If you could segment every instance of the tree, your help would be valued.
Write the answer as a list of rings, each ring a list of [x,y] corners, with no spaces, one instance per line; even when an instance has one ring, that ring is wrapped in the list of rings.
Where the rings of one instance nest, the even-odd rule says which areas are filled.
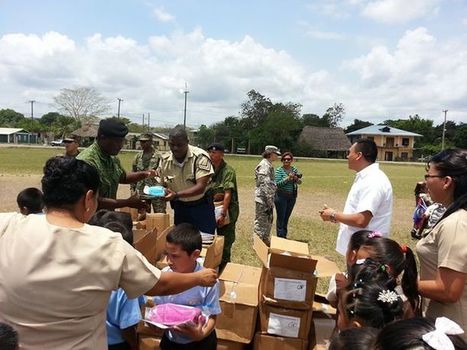
[[[110,108],[108,101],[95,89],[90,87],[81,87],[74,89],[69,89],[65,88],[61,90],[60,94],[53,98],[60,111],[64,114],[71,117],[80,122],[86,122],[95,118],[103,113],[107,112]]]
[[[323,118],[315,114],[304,114],[301,119],[302,124],[303,128],[305,126],[326,127],[330,127],[328,119],[323,117]]]
[[[213,142],[214,138],[214,129],[210,128],[203,124],[199,127],[198,132],[196,137],[196,141],[199,146],[203,148],[206,148],[209,144]]]
[[[341,103],[334,103],[334,105],[326,110],[326,113],[323,115],[323,119],[327,120],[328,122],[329,127],[338,127],[343,118],[345,114],[345,108],[343,104]]]
[[[45,114],[39,119],[39,120],[42,125],[49,127],[60,117],[62,117],[62,115],[60,113],[56,112],[49,112]]]
[[[247,94],[249,100],[241,104],[241,114],[244,120],[244,125],[248,127],[248,129],[259,127],[265,120],[267,116],[273,105],[269,98],[262,95],[254,90],[250,90]]]
[[[19,122],[25,119],[24,115],[11,109],[1,109],[0,112],[0,126],[7,127],[16,127]]]
[[[374,125],[373,123],[357,119],[354,119],[354,122],[345,129],[345,133],[349,133],[366,127]]]

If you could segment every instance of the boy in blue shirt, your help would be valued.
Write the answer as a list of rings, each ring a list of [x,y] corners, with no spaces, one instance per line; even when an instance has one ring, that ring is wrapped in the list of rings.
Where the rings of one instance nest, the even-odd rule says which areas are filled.
[[[106,323],[108,346],[108,350],[138,350],[137,343],[136,326],[141,319],[140,303],[144,303],[144,297],[133,299],[129,299],[123,289],[119,288],[120,289],[112,291],[107,308],[107,318]],[[103,226],[115,232],[120,232],[124,240],[133,245],[133,232],[120,222],[112,221]]]
[[[169,303],[195,307],[201,309],[202,313],[206,318],[206,322],[200,322],[195,326],[191,326],[185,325],[172,328],[165,331],[160,344],[161,350],[197,349],[210,350],[216,350],[217,346],[217,338],[215,330],[216,317],[221,311],[219,301],[219,281],[212,287],[201,287],[197,286],[179,294],[166,296],[156,296],[153,298],[155,305]],[[191,224],[183,223],[174,227],[168,234],[166,240],[166,247],[168,262],[169,265],[161,271],[170,271],[182,273],[188,273],[198,271],[204,269],[197,260],[201,252],[202,246],[201,234],[197,228]]]

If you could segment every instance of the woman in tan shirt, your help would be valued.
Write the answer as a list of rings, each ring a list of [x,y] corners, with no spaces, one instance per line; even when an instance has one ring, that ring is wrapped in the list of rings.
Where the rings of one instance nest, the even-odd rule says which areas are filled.
[[[0,321],[10,324],[18,331],[21,349],[89,349],[102,350],[107,349],[105,326],[107,302],[111,291],[121,287],[131,299],[144,294],[152,295],[175,294],[197,285],[213,285],[216,280],[215,271],[208,269],[189,274],[162,272],[152,265],[118,234],[107,229],[86,224],[96,210],[99,184],[99,176],[95,168],[80,160],[69,157],[56,157],[48,160],[44,168],[42,186],[47,215],[23,215],[16,213],[0,213]]]
[[[430,196],[437,202],[443,204],[447,209],[445,213],[437,223],[418,243],[416,248],[420,262],[420,280],[418,284],[419,293],[426,298],[426,316],[433,318],[445,316],[456,322],[465,330],[467,325],[467,290],[466,286],[467,260],[467,150],[457,149],[451,149],[440,152],[429,161],[425,178]]]

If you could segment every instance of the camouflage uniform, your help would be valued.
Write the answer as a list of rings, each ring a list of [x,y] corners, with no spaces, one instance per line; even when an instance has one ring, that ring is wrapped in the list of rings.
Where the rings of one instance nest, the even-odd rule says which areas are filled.
[[[274,167],[270,161],[265,158],[264,157],[255,169],[255,178],[256,182],[255,195],[255,202],[256,208],[255,212],[254,233],[260,237],[267,245],[270,245],[270,234],[273,220],[274,198],[276,190],[275,175]]]
[[[231,199],[228,211],[230,222],[229,224],[217,228],[218,235],[224,235],[224,246],[222,259],[222,263],[225,264],[230,261],[231,255],[231,247],[235,240],[235,227],[239,214],[239,207],[237,187],[236,176],[235,170],[223,160],[222,161],[219,168],[215,169],[215,173],[213,176],[211,186],[214,196],[219,193],[223,194],[227,190],[231,190]]]
[[[117,195],[118,185],[122,179],[126,178],[126,173],[121,164],[119,159],[115,156],[111,156],[102,151],[96,140],[93,144],[81,152],[76,158],[84,161],[93,166],[97,169],[100,178],[99,197],[106,198],[116,199]]]
[[[151,153],[146,154],[142,151],[137,153],[133,161],[132,166],[132,170],[135,172],[142,171],[146,171],[152,169],[156,169],[159,165],[160,159],[160,155],[153,149]],[[155,177],[150,177],[136,183],[132,183],[130,186],[132,193],[136,192],[140,195],[144,195],[143,190],[145,185],[150,186],[163,185],[157,181]],[[150,200],[154,213],[166,213],[166,201],[158,198]]]

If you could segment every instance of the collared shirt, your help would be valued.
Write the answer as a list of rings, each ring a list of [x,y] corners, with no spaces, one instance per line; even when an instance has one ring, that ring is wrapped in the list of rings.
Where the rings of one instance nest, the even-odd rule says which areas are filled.
[[[179,163],[173,156],[172,152],[169,152],[163,155],[160,163],[159,170],[160,176],[165,186],[175,192],[178,192],[193,187],[196,183],[197,179],[214,174],[214,170],[211,161],[207,152],[197,147],[188,145],[187,153],[182,163]],[[195,196],[179,198],[180,201],[188,202],[195,201],[202,198],[205,194],[207,186],[204,193]]]
[[[196,286],[184,292],[175,295],[161,296],[154,296],[153,300],[156,305],[161,304],[170,303],[200,308],[207,321],[210,315],[217,315],[221,313],[221,310],[219,300],[219,281],[216,281],[215,285],[211,287]],[[172,341],[181,344],[185,344],[193,341],[193,340],[181,334],[169,329],[166,333],[168,338]],[[193,272],[196,272],[203,269],[203,268],[198,261]],[[161,271],[164,272],[172,272],[171,268],[168,266]]]
[[[25,216],[15,213],[1,213],[0,218],[0,322],[11,324],[18,332],[21,345],[19,349],[42,349],[107,350],[107,341],[105,327],[107,302],[111,291],[122,287],[130,298],[134,298],[145,293],[155,285],[160,277],[160,270],[153,266],[137,251],[124,240],[121,235],[104,228],[85,224],[78,228],[65,228],[50,224],[45,215],[31,215]]]
[[[298,172],[297,168],[292,165],[288,171],[283,166],[279,166],[281,167],[276,168],[275,175],[275,180],[278,189],[291,194],[297,194],[298,184],[301,184],[301,179],[296,180],[298,181],[289,180],[289,173],[293,173],[297,174]]]
[[[231,217],[233,216],[231,212],[235,213],[234,217],[238,217],[239,207],[237,187],[236,176],[235,170],[222,159],[220,166],[216,169],[212,179],[211,187],[213,191],[213,194],[219,193],[223,193],[227,190],[231,190],[231,199],[229,207],[229,213]]]
[[[380,231],[385,237],[389,237],[392,212],[392,208],[393,196],[391,183],[385,174],[379,168],[379,164],[373,163],[357,173],[353,184],[348,195],[343,212],[345,214],[352,214],[366,211],[370,211],[372,215],[370,222],[366,228],[361,228],[350,226],[340,223],[337,241],[336,250],[344,256],[347,250],[349,240],[354,232],[364,229]]]
[[[272,207],[274,206],[274,198],[276,190],[275,175],[274,167],[271,162],[264,157],[256,167],[255,172],[256,187],[255,190],[255,202],[256,202]]]
[[[465,236],[467,231],[467,210],[463,209],[459,209],[442,220],[433,228],[429,230],[428,234],[419,241],[416,246],[417,253],[420,263],[420,280],[435,280],[441,266],[467,275],[467,248]],[[459,324],[464,330],[467,329],[467,278],[463,288],[463,292],[458,301],[451,303],[442,302],[425,298],[426,316],[435,319],[436,317],[445,316]],[[462,337],[467,341],[467,335],[463,333]]]
[[[142,151],[136,154],[132,164],[132,170],[135,172],[144,171],[158,168],[161,157],[157,152],[153,149],[151,153],[145,153]],[[135,183],[130,184],[130,188],[133,190],[137,190],[141,195],[145,185],[149,186],[153,186],[160,185],[156,178],[151,176]]]
[[[99,196],[103,198],[109,198],[116,199],[117,195],[118,185],[122,179],[126,178],[126,173],[122,166],[118,157],[108,155],[101,149],[96,140],[94,143],[79,154],[76,158],[82,160],[95,167],[99,174],[100,179]]]

